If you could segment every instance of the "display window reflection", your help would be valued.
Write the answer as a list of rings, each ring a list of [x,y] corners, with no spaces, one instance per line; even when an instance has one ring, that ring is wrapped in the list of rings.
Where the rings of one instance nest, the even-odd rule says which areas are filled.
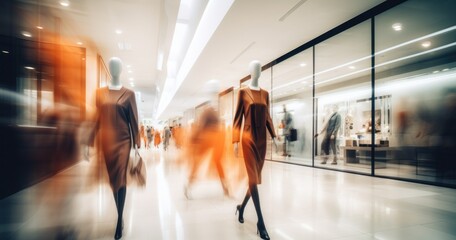
[[[452,150],[456,147],[455,132],[453,127],[456,114],[456,61],[454,57],[456,53],[456,18],[452,10],[456,8],[456,3],[452,1],[444,1],[438,4],[421,0],[413,0],[404,3],[376,17],[375,21],[376,79],[375,95],[391,95],[391,120],[388,131],[388,135],[383,138],[388,141],[389,151],[386,161],[386,168],[376,170],[377,175],[410,179],[454,185],[456,181],[456,167]]]
[[[371,49],[370,40],[371,24],[369,19],[315,46],[315,112],[316,120],[314,124],[314,166],[366,173],[371,173],[371,159],[372,129],[371,107],[372,103],[371,88]]]
[[[278,138],[278,149],[272,154],[273,160],[297,163],[307,165],[312,165],[312,139],[313,83],[313,55],[312,48],[304,51],[280,63],[273,66],[273,93],[272,97],[273,107],[272,111],[274,124]]]

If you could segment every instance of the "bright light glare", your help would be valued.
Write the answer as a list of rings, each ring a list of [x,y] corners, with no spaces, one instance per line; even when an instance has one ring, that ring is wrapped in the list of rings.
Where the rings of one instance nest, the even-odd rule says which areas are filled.
[[[22,33],[23,36],[28,37],[32,37],[32,34],[30,32],[24,31]]]
[[[431,42],[430,41],[426,41],[421,44],[423,46],[421,47],[427,48],[431,46]]]
[[[392,25],[392,28],[396,31],[401,31],[402,29],[402,24],[400,23],[396,23]]]
[[[68,7],[70,4],[71,3],[67,0],[62,0],[59,2],[61,6]]]

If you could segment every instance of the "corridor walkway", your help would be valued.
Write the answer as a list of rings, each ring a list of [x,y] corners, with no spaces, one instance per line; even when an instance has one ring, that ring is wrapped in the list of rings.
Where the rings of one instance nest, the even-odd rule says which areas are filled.
[[[298,240],[302,239],[363,240],[377,239],[388,240],[449,240],[456,239],[456,190],[438,187],[370,177],[272,162],[267,162],[263,171],[263,184],[259,187],[261,203],[268,231],[272,239]],[[256,234],[256,216],[252,201],[247,205],[244,224],[238,223],[235,215],[235,206],[242,200],[244,189],[233,189],[231,198],[224,196],[219,181],[201,180],[191,189],[191,200],[184,196],[185,172],[178,166],[176,149],[166,152],[156,150],[142,150],[147,165],[148,181],[146,189],[130,186],[127,190],[127,200],[124,215],[124,239],[206,240],[239,239],[260,239]],[[100,179],[105,168],[99,168],[96,161],[87,162],[83,161],[51,178],[0,201],[0,239],[113,239],[116,217],[115,207],[111,191]]]

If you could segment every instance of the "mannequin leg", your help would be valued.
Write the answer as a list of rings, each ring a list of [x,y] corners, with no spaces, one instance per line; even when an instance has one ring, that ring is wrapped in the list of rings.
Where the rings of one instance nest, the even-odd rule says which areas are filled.
[[[332,165],[336,165],[337,163],[337,154],[336,143],[336,139],[330,139],[330,146],[333,153],[333,161],[331,163]]]
[[[259,196],[258,189],[256,184],[252,184],[250,187],[250,193],[254,204],[258,219],[257,225],[257,229],[262,239],[270,239],[269,237],[265,226],[263,217],[261,209]]]
[[[123,212],[126,196],[126,187],[122,187],[114,194],[115,196],[115,200],[117,209],[118,217],[116,228],[115,237],[115,239],[119,239],[122,237],[123,223]]]
[[[239,215],[238,220],[240,223],[244,223],[244,219],[243,216],[244,210],[251,196],[250,191],[250,189],[247,189],[247,191],[243,201],[241,205],[237,205],[236,210],[236,214],[239,210]]]
[[[287,135],[285,135],[284,138],[283,148],[283,152],[282,156],[288,156],[287,151],[287,139],[286,141]]]
[[[326,163],[328,159],[329,151],[330,147],[329,144],[330,146],[330,141],[329,137],[325,136],[325,137],[322,142],[321,145],[322,150],[323,154],[323,159],[321,163],[322,164],[326,164]]]
[[[254,184],[250,186],[250,193],[254,204],[258,219],[258,223],[262,225],[264,225],[264,223],[261,209],[260,204],[258,189],[256,184]]]

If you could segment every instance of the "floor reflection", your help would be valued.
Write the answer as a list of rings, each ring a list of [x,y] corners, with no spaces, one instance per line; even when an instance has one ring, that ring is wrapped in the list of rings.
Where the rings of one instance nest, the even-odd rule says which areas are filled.
[[[263,173],[263,183],[260,190],[263,212],[271,239],[410,239],[456,239],[456,208],[456,190],[451,189],[324,170],[267,161]],[[217,179],[200,180],[194,187],[192,200],[188,200],[183,193],[187,178],[186,171],[179,162],[182,155],[174,148],[166,152],[156,149],[143,150],[142,154],[147,166],[147,184],[145,188],[134,186],[128,187],[124,224],[124,239],[260,239],[256,234],[256,217],[253,204],[247,205],[244,224],[237,223],[234,207],[242,200],[242,194],[225,197]],[[81,162],[51,178],[6,198],[0,200],[0,239],[112,239],[115,228],[116,215],[110,186],[103,183],[104,171],[96,161]],[[100,183],[93,185],[94,179]]]

